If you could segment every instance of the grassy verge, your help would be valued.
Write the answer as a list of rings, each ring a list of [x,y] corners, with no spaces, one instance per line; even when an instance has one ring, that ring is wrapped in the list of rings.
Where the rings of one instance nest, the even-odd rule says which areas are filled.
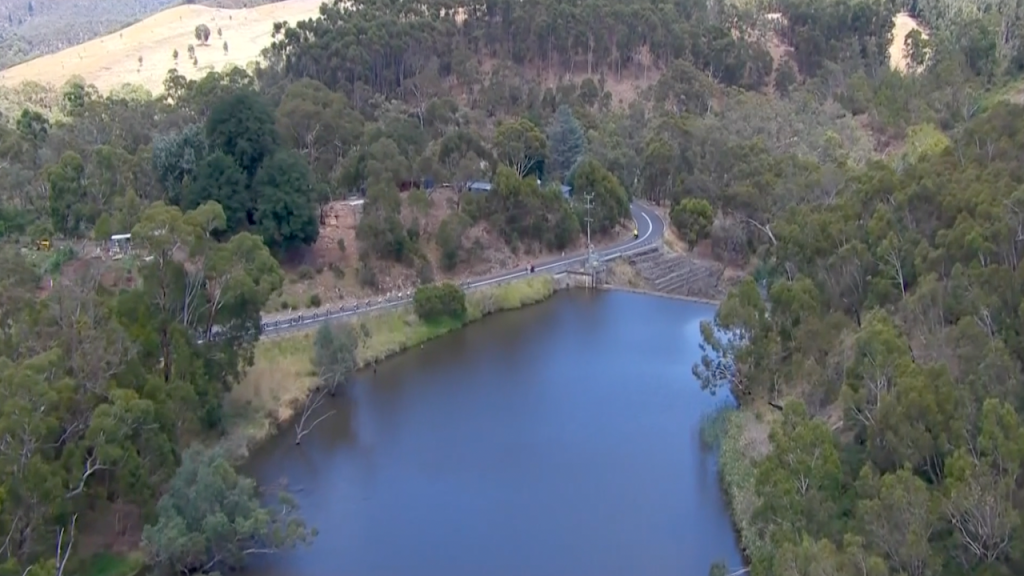
[[[226,447],[239,458],[244,458],[250,448],[274,433],[279,425],[292,417],[297,406],[305,399],[316,380],[311,364],[312,346],[315,331],[306,331],[283,337],[264,340],[257,345],[255,363],[241,383],[229,395],[226,402],[229,431],[223,441]],[[461,327],[463,323],[449,322],[425,324],[408,307],[362,317],[355,321],[366,326],[370,335],[357,352],[360,366],[371,364]],[[468,323],[494,313],[521,308],[548,299],[555,291],[554,279],[545,275],[474,291],[467,295]]]
[[[84,567],[83,576],[134,576],[141,572],[145,565],[145,560],[141,554],[135,553],[121,555],[104,552],[90,557],[86,562]]]
[[[705,445],[718,449],[719,474],[725,496],[728,503],[744,554],[750,559],[757,558],[769,553],[764,530],[753,517],[759,502],[755,489],[755,464],[766,453],[768,424],[758,419],[755,413],[745,410],[738,410],[731,404],[723,404],[720,408],[706,417],[701,427],[701,438]]]

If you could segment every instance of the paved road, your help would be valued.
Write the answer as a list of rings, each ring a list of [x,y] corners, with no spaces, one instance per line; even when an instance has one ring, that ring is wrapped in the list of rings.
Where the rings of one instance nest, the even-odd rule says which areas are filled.
[[[274,319],[265,316],[262,325],[263,334],[267,336],[308,329],[328,320],[358,315],[373,311],[379,311],[402,306],[411,301],[410,295],[389,300],[376,300],[360,307],[334,308],[304,311],[288,317],[278,317]],[[651,209],[638,203],[632,203],[631,212],[637,226],[638,238],[625,241],[600,250],[597,254],[602,258],[614,257],[617,253],[641,248],[661,240],[665,230],[665,223],[658,214]],[[575,264],[583,264],[587,259],[587,254],[582,252],[563,257],[535,263],[535,273],[555,273]],[[462,283],[463,289],[469,291],[483,287],[529,276],[529,271],[523,270],[502,273]]]

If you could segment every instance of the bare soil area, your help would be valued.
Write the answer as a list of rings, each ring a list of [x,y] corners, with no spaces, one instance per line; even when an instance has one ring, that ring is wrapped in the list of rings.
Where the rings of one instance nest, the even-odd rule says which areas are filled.
[[[893,19],[894,27],[892,34],[893,38],[889,48],[889,53],[890,65],[893,69],[906,72],[908,68],[908,64],[904,48],[907,35],[914,30],[919,30],[924,38],[928,38],[928,33],[913,16],[905,12],[896,14]]]

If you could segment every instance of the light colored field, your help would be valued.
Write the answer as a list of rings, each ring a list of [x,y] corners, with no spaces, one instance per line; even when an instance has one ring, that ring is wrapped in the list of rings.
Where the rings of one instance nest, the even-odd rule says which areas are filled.
[[[920,30],[924,38],[928,38],[927,32],[909,13],[903,12],[896,15],[893,17],[894,27],[892,33],[893,39],[889,49],[889,54],[890,64],[893,69],[905,72],[907,69],[907,65],[904,47],[904,43],[907,35],[914,30]]]
[[[221,70],[228,64],[242,66],[259,59],[261,50],[270,44],[273,23],[279,21],[296,22],[317,16],[322,0],[285,0],[253,8],[231,10],[192,5],[177,6],[159,13],[120,31],[50,55],[40,57],[0,72],[0,83],[10,86],[29,80],[59,86],[73,75],[80,75],[104,92],[128,83],[142,85],[155,93],[160,93],[168,70],[176,66],[171,54],[176,48],[179,53],[177,68],[187,78],[198,78],[212,70]],[[201,46],[193,35],[198,24],[205,24],[212,30],[208,45]],[[188,44],[195,45],[199,68],[194,67],[187,54]],[[217,38],[218,27],[222,30],[223,38]],[[223,49],[224,41],[228,43],[227,55]]]

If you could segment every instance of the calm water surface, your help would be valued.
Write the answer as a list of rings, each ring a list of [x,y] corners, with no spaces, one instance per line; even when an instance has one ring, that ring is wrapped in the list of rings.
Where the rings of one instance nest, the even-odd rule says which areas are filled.
[[[304,517],[321,531],[313,546],[275,557],[251,571],[258,576],[705,576],[711,563],[722,558],[733,569],[742,563],[716,479],[713,459],[699,448],[700,416],[723,400],[702,393],[690,370],[698,356],[699,322],[714,315],[710,306],[624,293],[564,293],[543,304],[491,318],[405,354],[358,378],[350,399],[334,402],[335,413],[295,446],[288,431],[256,453],[245,471],[264,482],[286,479],[302,505]]]

